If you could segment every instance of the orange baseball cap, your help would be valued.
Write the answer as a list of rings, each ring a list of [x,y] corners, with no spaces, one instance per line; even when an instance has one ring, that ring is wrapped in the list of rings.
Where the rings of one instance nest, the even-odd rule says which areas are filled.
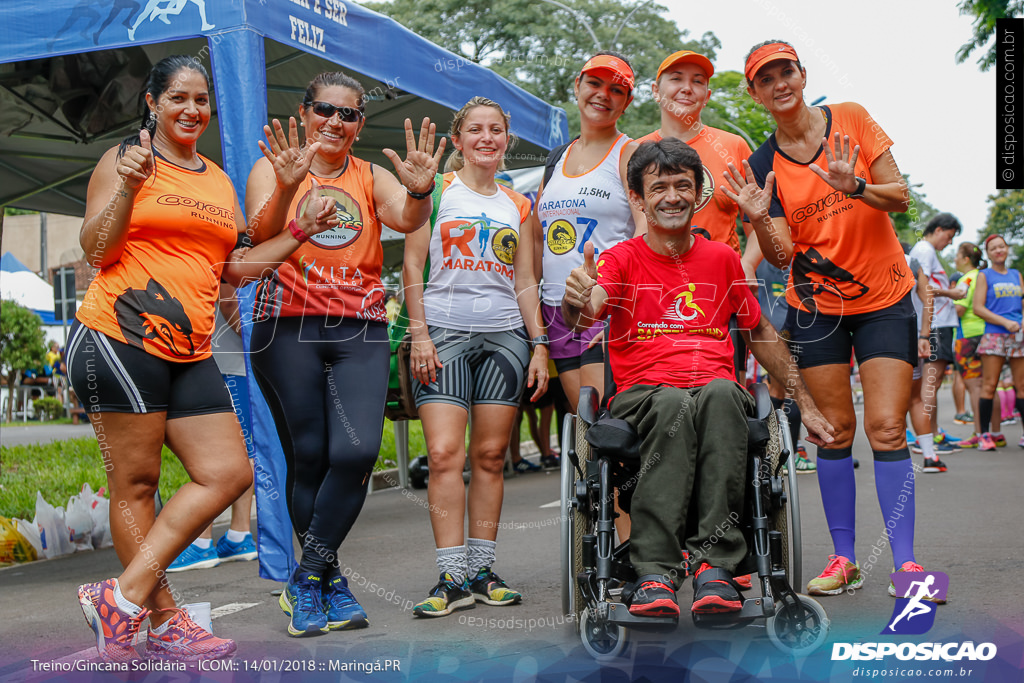
[[[754,76],[760,68],[773,61],[780,60],[788,60],[799,63],[799,59],[793,47],[784,43],[772,43],[765,45],[753,52],[747,60],[744,73],[748,81],[752,81]]]
[[[626,84],[631,91],[633,90],[635,81],[633,71],[623,60],[611,55],[605,55],[603,54],[594,56],[587,61],[581,70],[581,75],[589,71],[598,70],[610,70],[615,76],[615,80]]]
[[[699,66],[704,70],[708,79],[712,77],[714,73],[714,68],[711,61],[704,55],[688,50],[681,50],[670,55],[662,62],[657,71],[656,80],[659,80],[661,75],[669,68],[678,63],[691,63]]]

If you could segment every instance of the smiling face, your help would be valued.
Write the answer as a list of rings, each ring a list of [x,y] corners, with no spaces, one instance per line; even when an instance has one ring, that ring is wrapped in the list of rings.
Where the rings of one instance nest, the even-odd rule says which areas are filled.
[[[150,111],[156,113],[157,123],[155,137],[157,143],[194,146],[210,122],[212,109],[210,102],[209,85],[202,74],[190,68],[181,68],[169,81],[167,89],[156,100],[147,92],[146,101]]]
[[[508,133],[504,117],[501,112],[492,106],[480,105],[472,108],[466,115],[457,134],[452,137],[453,144],[462,153],[466,164],[492,168],[496,171],[507,149],[508,143]]]
[[[663,111],[689,125],[699,120],[701,112],[708,101],[711,93],[705,71],[697,64],[681,62],[668,67],[652,86],[653,95]]]
[[[773,116],[793,111],[803,107],[803,91],[806,85],[806,71],[799,68],[795,62],[783,59],[770,62],[755,73],[752,86],[748,86],[748,92],[755,102],[764,106]]]
[[[637,196],[635,192],[630,191],[631,201],[640,203],[647,219],[649,228],[666,231],[681,231],[689,228],[696,203],[697,184],[693,170],[687,168],[678,173],[665,172],[660,174],[645,171],[643,175],[643,198]]]
[[[357,122],[343,122],[340,117],[340,113],[336,112],[329,118],[317,115],[312,106],[302,105],[300,109],[300,117],[304,125],[308,142],[321,142],[318,155],[327,158],[338,158],[346,156],[366,121],[361,117]],[[316,94],[313,101],[324,102],[339,107],[359,109],[359,93],[343,86],[324,86]]]
[[[986,247],[986,253],[990,262],[994,265],[1001,265],[1005,263],[1008,255],[1008,245],[1002,237],[994,237],[987,242]]]
[[[615,73],[607,69],[593,69],[577,77],[574,89],[582,119],[596,126],[607,126],[615,124],[624,111],[630,100],[630,90]]]

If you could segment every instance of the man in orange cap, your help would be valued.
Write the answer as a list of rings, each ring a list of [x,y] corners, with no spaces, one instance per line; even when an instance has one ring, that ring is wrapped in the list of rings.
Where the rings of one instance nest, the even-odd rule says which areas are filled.
[[[730,161],[739,168],[752,152],[743,137],[703,124],[700,116],[711,95],[709,82],[715,71],[711,61],[703,55],[684,49],[670,55],[660,65],[652,92],[661,109],[661,128],[641,138],[637,142],[656,142],[667,137],[674,137],[693,147],[699,154],[704,165],[703,193],[698,202],[693,220],[696,227],[704,229],[712,240],[722,242],[733,248],[740,256],[744,272],[749,281],[753,278],[762,254],[755,239],[747,240],[746,251],[741,251],[736,229],[739,207],[725,195],[723,175]],[[751,235],[751,225],[743,221],[744,234]]]

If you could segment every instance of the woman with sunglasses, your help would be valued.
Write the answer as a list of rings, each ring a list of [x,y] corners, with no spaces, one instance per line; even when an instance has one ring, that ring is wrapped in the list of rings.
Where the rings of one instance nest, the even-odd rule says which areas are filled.
[[[321,196],[336,199],[338,226],[302,242],[275,271],[258,285],[250,346],[254,374],[272,412],[287,463],[285,490],[293,527],[302,544],[301,559],[279,601],[290,618],[288,633],[293,636],[317,635],[331,629],[366,627],[368,618],[347,587],[337,552],[361,510],[380,445],[389,367],[389,349],[382,272],[381,224],[409,234],[429,219],[434,178],[445,145],[443,138],[434,152],[434,125],[424,118],[417,144],[408,118],[405,123],[407,151],[404,161],[391,149],[384,150],[399,176],[349,154],[365,123],[362,85],[343,73],[321,73],[310,82],[298,113],[306,134],[306,146],[300,148],[295,118],[291,119],[287,139],[279,122],[265,129],[267,144],[260,143],[266,157],[256,162],[248,181],[246,203],[256,243],[295,229],[294,219],[302,212],[317,184]]]
[[[864,426],[873,452],[876,490],[897,571],[924,571],[914,558],[914,471],[903,427],[910,402],[912,372],[918,357],[918,328],[910,293],[915,282],[886,212],[906,212],[910,196],[890,150],[893,142],[860,105],[848,103],[815,107],[805,103],[806,72],[792,46],[782,41],[768,41],[751,48],[744,65],[748,94],[773,116],[778,128],[739,170],[730,164],[730,194],[752,220],[764,258],[780,267],[791,265],[786,330],[803,378],[826,419],[836,427],[835,442],[818,450],[817,472],[834,551],[821,574],[809,582],[807,592],[814,595],[838,595],[862,587],[864,578],[856,561],[855,540],[856,487],[851,449],[857,421],[848,379],[851,349],[859,362],[864,394]]]

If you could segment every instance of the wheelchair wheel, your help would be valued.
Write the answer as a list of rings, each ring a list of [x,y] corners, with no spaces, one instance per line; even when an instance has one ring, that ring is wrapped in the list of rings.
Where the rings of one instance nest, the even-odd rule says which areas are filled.
[[[583,469],[590,458],[589,445],[583,437],[587,428],[583,421],[572,415],[567,415],[563,427],[564,442],[569,448],[564,448],[561,463],[561,500],[562,524],[561,529],[562,553],[562,605],[564,614],[572,617],[577,632],[579,632],[581,613],[586,605],[576,580],[577,575],[583,570],[583,535],[592,532],[593,518],[574,506],[576,482],[581,479],[576,468],[566,455],[573,448]]]
[[[824,609],[817,601],[805,595],[799,594],[800,606],[784,600],[777,603],[777,613],[766,620],[766,627],[770,641],[781,651],[795,657],[802,657],[810,654],[826,641],[830,627],[830,622]]]
[[[791,558],[789,512],[788,505],[775,506],[769,513],[770,530],[781,532],[782,546],[782,563],[786,571],[787,579],[792,587],[793,584],[793,570],[794,564]],[[773,475],[776,470],[781,454],[782,446],[782,437],[780,431],[780,426],[774,410],[767,419],[770,436],[766,449],[765,461],[768,465],[768,472]],[[784,488],[790,501],[792,491],[787,478],[783,477]]]
[[[601,661],[613,660],[621,655],[628,643],[628,631],[624,626],[612,623],[597,624],[591,612],[592,608],[588,607],[582,611],[580,626],[581,640],[585,650],[596,660]]]

